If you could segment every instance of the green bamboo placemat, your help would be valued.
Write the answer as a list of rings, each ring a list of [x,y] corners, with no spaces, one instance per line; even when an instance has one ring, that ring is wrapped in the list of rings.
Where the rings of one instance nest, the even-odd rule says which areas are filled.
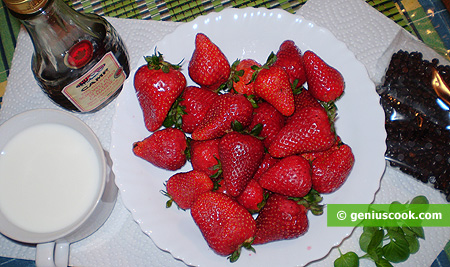
[[[198,0],[194,1],[184,0],[170,0],[166,1],[156,0],[72,0],[63,0],[76,10],[89,13],[95,13],[104,16],[123,18],[185,22],[189,21],[200,15],[213,11],[220,11],[225,8],[230,7],[253,7],[280,8],[292,13],[299,9],[308,0],[279,0],[275,1],[263,0],[237,0],[233,1],[219,0]],[[4,92],[15,47],[15,43],[20,27],[20,23],[8,11],[3,2],[1,2],[0,11],[0,105],[1,108],[1,98]],[[411,31],[406,21],[398,10],[393,0],[366,0],[366,2],[403,27]]]
[[[88,13],[95,13],[104,16],[123,18],[185,22],[193,20],[197,16],[213,11],[220,11],[225,8],[230,7],[240,8],[243,7],[253,7],[280,8],[292,13],[298,10],[308,0],[279,0],[275,1],[261,0],[254,1],[246,0],[237,0],[233,1],[219,0],[168,0],[166,1],[160,0],[63,0],[76,10]],[[20,24],[7,10],[2,0],[0,3],[0,108],[1,106],[1,97],[4,92],[15,47],[17,35],[20,28]],[[414,34],[415,32],[407,18],[401,11],[403,11],[396,2],[403,2],[407,0],[364,0],[370,5],[379,11],[405,29]],[[443,259],[448,262],[446,251],[449,251],[450,242],[443,254]],[[416,0],[409,0],[406,2],[419,2]]]
[[[298,10],[308,0],[280,0],[276,1],[260,0],[218,1],[209,1],[205,0],[201,1],[171,0],[167,1],[135,0],[131,0],[119,1],[115,0],[97,1],[70,1],[66,0],[74,9],[87,12],[93,12],[101,15],[124,18],[147,19],[170,21],[185,22],[189,21],[200,15],[213,11],[220,11],[225,8],[230,7],[240,8],[243,7],[253,7],[280,8],[292,13]],[[366,0],[366,2],[403,27],[407,27],[407,23],[399,12],[393,0]]]
[[[199,15],[214,11],[219,11],[228,7],[253,7],[280,8],[292,13],[299,9],[308,0],[279,0],[275,1],[263,0],[237,0],[233,1],[215,0],[198,0],[194,1],[182,0],[169,0],[167,1],[155,0],[63,0],[75,9],[79,11],[98,14],[104,16],[123,18],[144,19],[184,22],[192,20]],[[15,46],[15,41],[19,30],[20,24],[15,18],[11,16],[1,1],[0,20],[1,25],[0,30],[1,41],[0,44],[0,83],[4,83],[7,79],[8,74]],[[410,30],[407,22],[399,11],[393,0],[366,0],[366,2],[403,27]],[[0,85],[0,97],[3,92]]]

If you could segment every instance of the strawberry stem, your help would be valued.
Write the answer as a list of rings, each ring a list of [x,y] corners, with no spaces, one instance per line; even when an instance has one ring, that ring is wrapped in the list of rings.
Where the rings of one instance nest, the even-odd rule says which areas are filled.
[[[304,206],[308,209],[315,215],[322,215],[323,213],[323,209],[324,205],[320,204],[319,204],[323,199],[321,195],[316,190],[312,189],[311,189],[309,193],[305,196],[300,198],[288,198],[295,201],[299,204]]]
[[[145,56],[144,59],[146,60],[148,68],[150,69],[157,70],[161,69],[164,73],[167,73],[172,69],[178,70],[181,66],[183,59],[180,63],[176,64],[172,64],[166,61],[164,61],[163,54],[159,53],[161,52],[156,51],[156,47],[155,50],[154,55],[150,56]]]
[[[221,161],[214,155],[213,157],[216,159],[217,163],[217,164],[212,167],[212,170],[217,170],[217,172],[216,172],[212,175],[210,177],[213,181],[217,181],[217,184],[214,185],[214,190],[217,190],[220,186],[219,184],[220,180],[218,180],[221,175],[222,175],[223,171],[221,163]]]
[[[171,197],[167,192],[168,191],[160,190],[160,193],[169,198],[169,200],[167,200],[166,204],[166,208],[170,208],[171,207],[173,203],[173,199]]]
[[[337,117],[337,107],[334,101],[325,102],[321,101],[320,102],[321,104],[324,108],[327,113],[328,117],[331,127],[332,132],[336,134],[335,126],[335,122]]]
[[[256,253],[255,249],[251,246],[254,238],[252,237],[244,241],[244,243],[239,246],[228,258],[231,263],[235,262],[239,259],[241,252],[242,247],[255,253]]]
[[[163,126],[167,128],[172,127],[182,130],[182,119],[183,115],[187,114],[185,110],[187,108],[179,103],[184,100],[182,94],[181,94],[175,101],[172,105],[163,123]]]

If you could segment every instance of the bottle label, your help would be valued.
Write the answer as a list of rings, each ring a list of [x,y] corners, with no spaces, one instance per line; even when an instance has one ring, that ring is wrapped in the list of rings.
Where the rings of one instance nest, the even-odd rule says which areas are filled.
[[[62,93],[82,112],[88,112],[93,110],[99,106],[107,100],[120,89],[126,79],[126,76],[121,66],[115,57],[112,52],[108,52],[95,66],[81,77],[63,88]]]

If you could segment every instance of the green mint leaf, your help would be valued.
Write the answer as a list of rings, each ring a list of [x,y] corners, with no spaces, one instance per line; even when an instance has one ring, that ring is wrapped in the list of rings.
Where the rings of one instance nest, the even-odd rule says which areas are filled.
[[[363,232],[360,237],[359,242],[359,244],[361,248],[364,252],[368,252],[369,248],[369,244],[372,247],[377,247],[382,240],[384,236],[384,231],[381,229],[377,227],[364,227]]]
[[[429,204],[428,199],[424,196],[418,196],[416,197],[412,200],[410,204]]]
[[[423,227],[409,227],[417,236],[418,237],[424,239],[425,239],[425,235],[424,232]]]
[[[406,235],[405,238],[407,241],[409,245],[409,248],[410,254],[414,254],[415,253],[419,250],[420,246],[419,242],[417,237],[415,236]]]
[[[393,265],[387,260],[383,258],[382,257],[379,261],[375,262],[376,266],[379,267],[393,267]]]
[[[391,203],[389,207],[389,212],[394,213],[402,213],[406,211],[407,209],[407,205],[401,203],[396,201],[395,201]]]
[[[374,262],[376,262],[383,258],[383,251],[381,247],[370,247],[369,245],[368,252],[367,251],[368,255]]]
[[[360,237],[359,240],[359,244],[361,248],[364,252],[366,252],[368,251],[368,247],[373,235],[373,233],[365,232],[363,232]]]
[[[354,252],[348,252],[342,255],[334,261],[334,266],[337,267],[358,267],[359,265],[359,259],[358,255]]]
[[[379,230],[379,227],[372,227],[364,226],[363,229],[364,232],[368,232],[373,234],[374,233],[378,230]]]
[[[399,227],[387,228],[387,235],[391,241],[383,247],[383,254],[386,259],[391,262],[395,263],[402,262],[408,259],[409,255],[410,255],[409,244],[405,237],[402,230]]]
[[[411,212],[417,214],[422,213],[427,211],[429,207],[428,199],[424,196],[418,196],[414,198],[413,199],[409,204],[405,204],[406,208],[405,212]]]
[[[416,216],[421,213],[423,213],[427,211],[429,207],[429,204],[412,204],[412,203],[408,205],[408,211],[410,210],[412,212],[416,214]]]
[[[380,247],[384,238],[384,231],[381,229],[377,230],[379,231],[375,231],[370,242],[368,246],[368,250],[372,249],[370,248],[375,248]]]
[[[408,236],[416,237],[424,239],[424,232],[423,227],[410,227],[405,225],[405,226],[402,227],[402,229],[405,235]]]

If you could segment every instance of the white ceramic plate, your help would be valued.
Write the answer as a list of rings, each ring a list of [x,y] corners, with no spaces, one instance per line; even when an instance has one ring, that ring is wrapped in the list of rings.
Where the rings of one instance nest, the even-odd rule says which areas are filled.
[[[384,154],[386,148],[385,143],[384,116],[375,87],[369,78],[365,68],[348,49],[345,44],[339,41],[327,30],[317,26],[312,22],[281,10],[245,8],[246,9],[227,9],[221,12],[199,17],[191,22],[180,25],[174,32],[164,37],[156,46],[169,62],[177,63],[184,59],[183,71],[187,78],[187,65],[193,51],[195,35],[199,32],[203,32],[216,44],[220,47],[230,62],[238,58],[253,58],[263,64],[271,51],[276,52],[283,40],[292,39],[302,51],[312,50],[343,74],[346,84],[345,95],[337,103],[339,115],[336,125],[338,133],[344,142],[348,143],[353,149],[356,159],[355,165],[349,178],[340,190],[324,197],[323,203],[372,203],[385,167]],[[150,134],[145,128],[133,85],[134,70],[126,82],[123,90],[118,99],[117,111],[113,125],[111,154],[114,162],[113,168],[116,175],[116,181],[125,205],[131,212],[143,231],[150,236],[156,245],[189,265],[208,266],[231,266],[226,258],[216,255],[207,245],[189,213],[173,207],[169,209],[165,208],[166,197],[160,193],[164,182],[175,173],[159,169],[132,154],[132,143],[141,140]],[[322,217],[309,214],[310,224],[308,232],[298,239],[278,242],[255,246],[256,254],[244,250],[240,258],[233,266],[295,266],[302,265],[325,256],[333,246],[337,245],[352,232],[352,228],[327,227],[326,210]],[[188,162],[181,171],[187,171],[192,168]],[[143,56],[153,54],[153,48]],[[146,64],[142,58],[138,65]]]

